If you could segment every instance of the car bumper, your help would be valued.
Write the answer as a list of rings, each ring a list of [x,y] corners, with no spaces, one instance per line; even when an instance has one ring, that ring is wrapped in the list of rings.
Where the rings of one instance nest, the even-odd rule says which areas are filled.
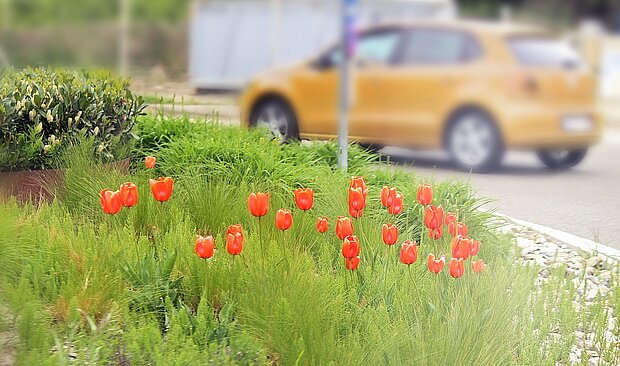
[[[505,111],[502,126],[502,134],[507,147],[520,149],[571,148],[578,148],[585,147],[595,144],[600,140],[602,132],[601,119],[600,113],[593,108],[552,108],[541,106],[540,107],[522,108]],[[575,118],[589,121],[589,128],[582,128],[570,129],[566,121]]]

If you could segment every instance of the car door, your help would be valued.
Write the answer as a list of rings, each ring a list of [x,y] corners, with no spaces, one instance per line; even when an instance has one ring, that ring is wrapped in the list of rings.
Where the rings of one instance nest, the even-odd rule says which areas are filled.
[[[361,34],[358,39],[356,60],[352,72],[352,103],[349,113],[349,135],[353,140],[362,137],[372,138],[380,128],[380,111],[374,108],[372,88],[376,87],[376,76],[380,74],[382,70],[393,65],[396,59],[398,46],[402,39],[402,34],[399,28],[390,27],[370,30]],[[338,45],[331,48],[320,56],[313,62],[309,63],[306,69],[295,76],[292,80],[294,89],[300,100],[299,113],[304,118],[300,123],[300,131],[302,135],[313,137],[337,136],[338,126],[339,84],[339,66],[342,60],[341,50]]]
[[[394,66],[383,70],[377,80],[371,94],[366,97],[374,103],[373,109],[382,111],[382,137],[386,143],[391,143],[425,147],[437,147],[440,142],[445,117],[458,101],[460,92],[464,86],[475,81],[478,69],[474,61],[481,55],[481,49],[473,36],[467,33],[457,30],[428,27],[416,27],[404,30],[404,37]]]

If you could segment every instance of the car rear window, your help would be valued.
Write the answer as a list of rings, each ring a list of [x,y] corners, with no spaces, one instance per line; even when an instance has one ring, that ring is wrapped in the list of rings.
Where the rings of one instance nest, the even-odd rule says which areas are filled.
[[[510,37],[507,41],[510,48],[515,56],[522,65],[547,67],[570,68],[578,67],[582,65],[582,61],[575,49],[569,43],[556,38],[535,36],[537,37],[526,37],[520,36],[518,37]]]

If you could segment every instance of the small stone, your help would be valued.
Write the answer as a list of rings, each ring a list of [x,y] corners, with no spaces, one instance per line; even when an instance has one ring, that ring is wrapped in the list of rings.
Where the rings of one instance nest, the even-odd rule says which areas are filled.
[[[599,256],[595,256],[590,258],[586,260],[586,262],[588,266],[596,268],[602,268],[603,266],[603,259]]]
[[[593,301],[596,297],[598,293],[598,289],[594,288],[591,288],[587,291],[586,296],[586,301]]]

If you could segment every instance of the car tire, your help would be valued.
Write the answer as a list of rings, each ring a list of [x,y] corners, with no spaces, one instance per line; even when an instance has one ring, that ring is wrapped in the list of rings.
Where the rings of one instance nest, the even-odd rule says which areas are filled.
[[[568,169],[573,167],[580,163],[586,156],[588,149],[586,148],[579,148],[581,149],[563,150],[541,150],[537,151],[537,157],[545,166],[551,169]]]
[[[486,172],[494,170],[501,164],[505,150],[502,138],[495,122],[491,116],[480,109],[470,108],[457,112],[449,122],[444,141],[447,150],[452,160],[461,170],[473,172]]]
[[[250,117],[250,128],[263,127],[268,129],[271,133],[273,138],[277,140],[281,143],[285,143],[299,139],[297,120],[293,111],[289,104],[282,100],[274,98],[263,101],[258,104],[253,110]]]
[[[380,150],[384,148],[384,146],[379,144],[367,143],[358,143],[358,147],[359,146],[364,150],[366,151],[374,154],[378,154],[380,151]]]

